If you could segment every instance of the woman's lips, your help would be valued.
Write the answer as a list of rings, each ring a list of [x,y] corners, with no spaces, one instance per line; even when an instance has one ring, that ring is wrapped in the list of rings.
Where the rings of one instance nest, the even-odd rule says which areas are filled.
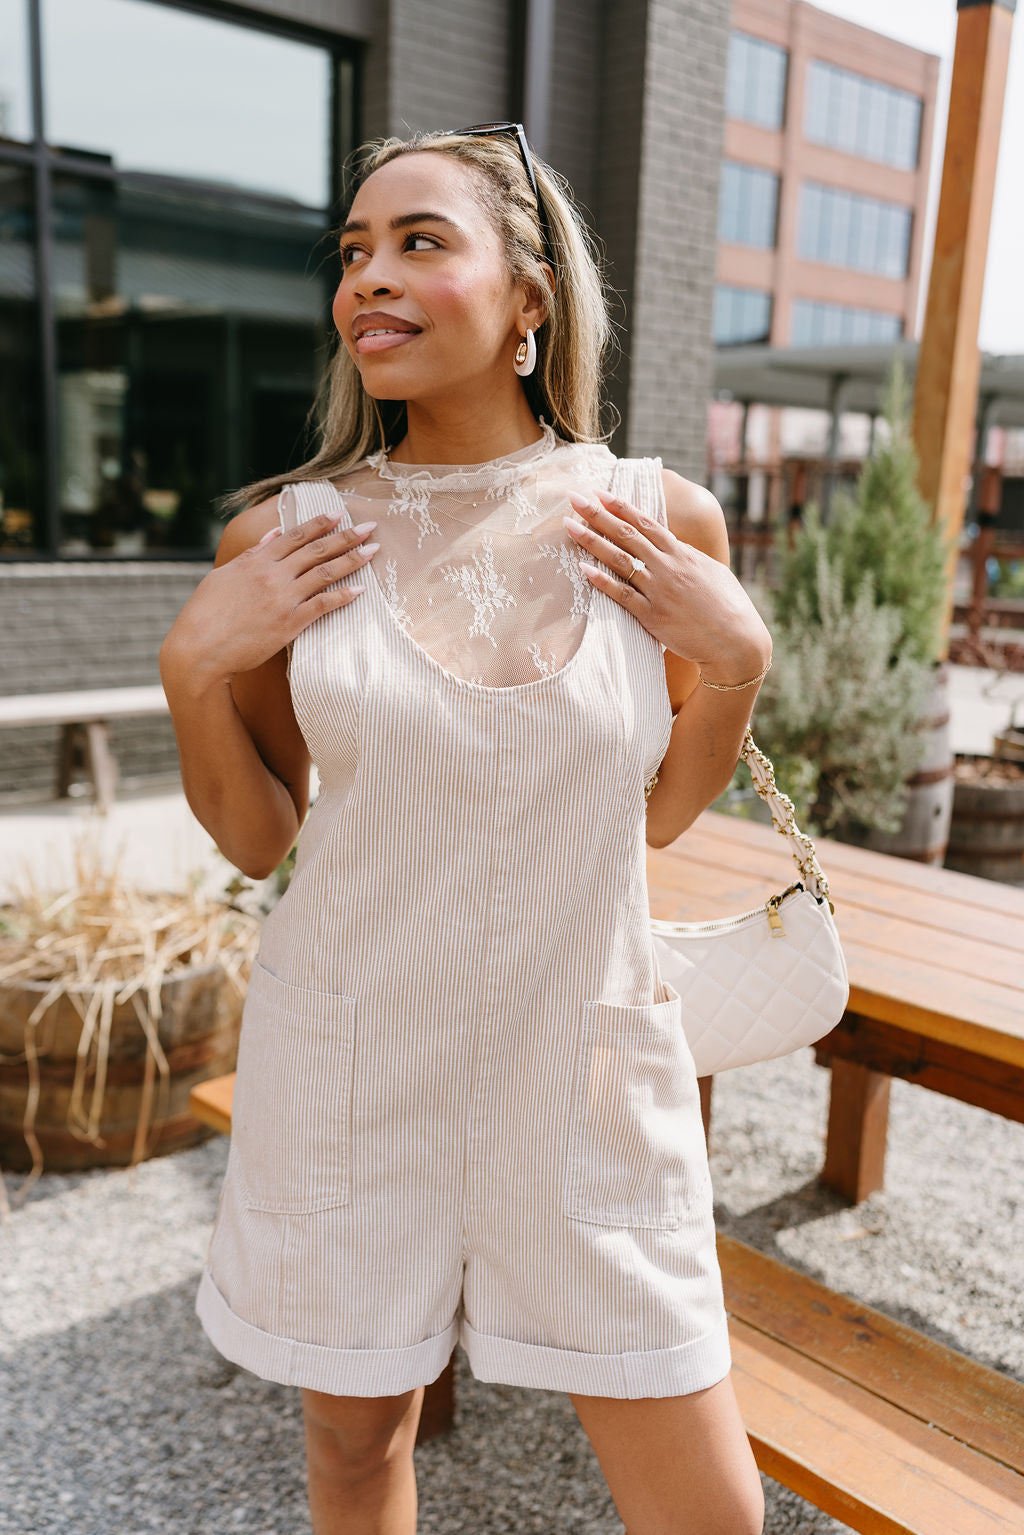
[[[355,342],[357,353],[368,353],[386,350],[409,342],[421,333],[420,331],[404,332],[400,331],[387,334],[365,335],[358,338]]]

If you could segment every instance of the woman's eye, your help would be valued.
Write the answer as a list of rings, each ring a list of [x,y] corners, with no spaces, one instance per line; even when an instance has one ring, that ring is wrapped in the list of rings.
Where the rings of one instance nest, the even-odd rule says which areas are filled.
[[[410,232],[403,242],[403,248],[411,241],[426,240],[430,247],[437,248],[438,242],[432,237],[423,234]],[[341,265],[346,266],[351,264],[348,258],[352,252],[361,250],[363,248],[353,243],[342,248],[340,253]]]

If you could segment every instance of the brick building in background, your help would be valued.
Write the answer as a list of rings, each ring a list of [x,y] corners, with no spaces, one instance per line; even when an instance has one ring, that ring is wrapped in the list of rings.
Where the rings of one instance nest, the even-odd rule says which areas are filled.
[[[567,176],[608,254],[622,354],[609,393],[623,420],[610,445],[617,454],[657,454],[686,476],[702,479],[730,0],[323,0],[8,0],[0,9],[0,650],[6,694],[158,682],[157,652],[171,620],[209,567],[222,525],[210,516],[211,497],[246,480],[293,466],[310,454],[304,421],[333,332],[329,306],[340,274],[331,230],[341,220],[345,158],[363,138],[498,119],[523,119],[536,150]],[[56,729],[39,727],[0,734],[0,797],[45,797],[54,784]],[[124,780],[175,777],[179,765],[170,720],[117,722],[111,733]]]
[[[782,348],[884,342],[915,335],[921,285],[925,224],[939,66],[938,58],[816,9],[802,0],[734,0],[728,64],[713,332],[716,346],[763,342]],[[826,422],[821,413],[774,411],[754,406],[746,419],[747,459],[775,464],[788,452],[823,451]],[[740,458],[741,409],[711,405],[709,436],[713,463]],[[850,449],[864,451],[866,424],[846,423]]]

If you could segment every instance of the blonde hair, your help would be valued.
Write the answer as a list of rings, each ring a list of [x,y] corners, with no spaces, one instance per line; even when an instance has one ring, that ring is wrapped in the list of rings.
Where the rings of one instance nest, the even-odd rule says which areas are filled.
[[[550,232],[555,285],[551,292],[536,203],[516,143],[506,136],[445,135],[421,131],[406,139],[387,137],[369,141],[355,155],[361,158],[357,186],[377,169],[404,154],[429,150],[449,155],[471,169],[474,197],[500,233],[509,280],[539,292],[548,314],[535,333],[537,360],[534,372],[522,381],[534,416],[543,416],[561,436],[575,442],[606,442],[618,422],[618,412],[611,405],[612,426],[601,431],[601,388],[609,352],[617,345],[609,306],[603,254],[580,212],[566,179],[534,155],[534,169]],[[216,499],[217,509],[227,516],[274,495],[286,482],[338,478],[376,449],[394,446],[406,429],[405,401],[378,401],[365,391],[357,364],[340,338],[333,359],[324,370],[308,420],[314,422],[320,445],[313,457],[297,468],[249,483]]]

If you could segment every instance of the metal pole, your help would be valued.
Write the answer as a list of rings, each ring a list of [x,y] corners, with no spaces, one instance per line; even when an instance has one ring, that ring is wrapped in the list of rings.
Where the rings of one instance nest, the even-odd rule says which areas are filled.
[[[29,0],[29,44],[32,99],[33,159],[36,229],[35,252],[43,458],[41,467],[42,523],[46,553],[54,557],[58,554],[60,537],[58,466],[59,424],[57,382],[56,318],[53,293],[52,182],[45,136],[40,0]]]

